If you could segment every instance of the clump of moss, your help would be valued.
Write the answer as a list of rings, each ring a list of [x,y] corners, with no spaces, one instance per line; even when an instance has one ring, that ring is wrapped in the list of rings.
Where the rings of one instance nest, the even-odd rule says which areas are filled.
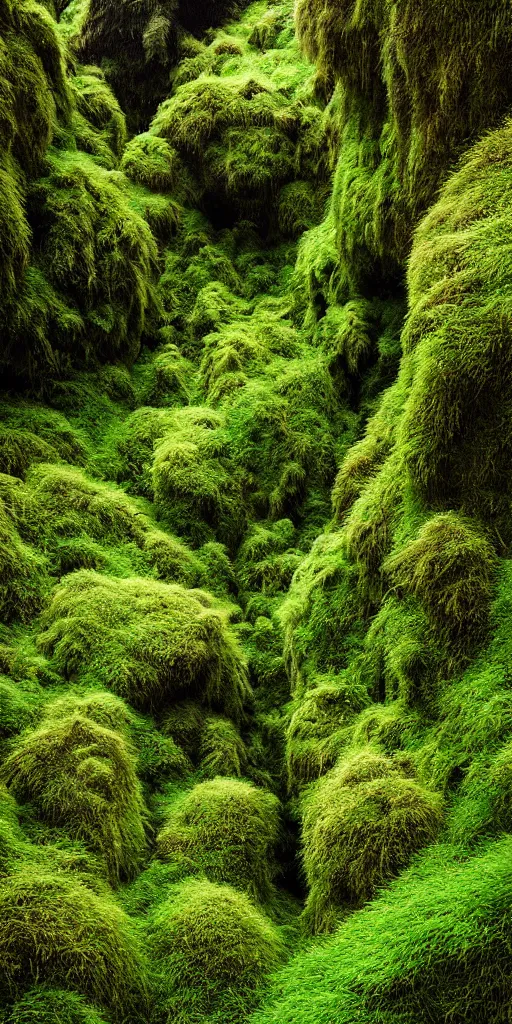
[[[132,1020],[147,1009],[146,975],[142,955],[128,918],[107,894],[97,895],[78,880],[64,873],[48,874],[37,872],[31,866],[22,868],[0,881],[0,957],[1,973],[0,992],[3,999],[19,999],[25,990],[36,983],[68,987],[110,1012],[114,1020]]]
[[[114,95],[106,83],[103,75],[99,69],[94,67],[84,67],[73,77],[71,84],[75,99],[77,113],[80,120],[73,122],[78,148],[95,156],[98,161],[107,167],[114,168],[124,152],[127,136],[125,117]],[[91,128],[98,134],[91,139]],[[86,121],[85,132],[82,119]]]
[[[154,500],[172,529],[190,539],[197,544],[216,539],[234,546],[243,528],[243,500],[240,486],[229,456],[229,445],[222,416],[208,409],[190,407],[177,412],[173,421],[174,431],[166,435],[155,448],[152,474],[153,482]]]
[[[39,637],[40,649],[53,656],[56,666],[68,677],[95,678],[138,708],[156,708],[193,694],[207,706],[221,710],[238,720],[250,692],[244,660],[229,625],[229,610],[201,591],[189,591],[180,586],[147,579],[116,579],[83,569],[67,577],[56,591],[42,621],[44,630]]]
[[[45,287],[54,290],[57,301],[68,305],[84,326],[86,335],[76,335],[80,342],[73,351],[63,329],[44,340],[36,335],[37,323],[26,322],[27,338],[22,337],[23,320],[18,309],[10,334],[10,350],[17,343],[16,359],[21,363],[29,358],[32,367],[66,367],[78,361],[120,359],[130,362],[137,356],[147,319],[155,309],[154,280],[157,253],[155,241],[146,222],[130,208],[129,196],[124,177],[101,167],[85,154],[55,151],[47,160],[44,174],[31,188],[30,201],[37,227],[33,237],[38,253],[38,270],[44,274]],[[28,315],[26,300],[21,295],[19,300]],[[47,315],[40,305],[38,320]],[[41,303],[43,295],[35,301]]]
[[[5,509],[4,502],[0,500],[0,612],[5,623],[14,620],[28,621],[39,611],[49,590],[46,559],[22,541]]]
[[[84,840],[88,847],[103,856],[110,879],[115,881],[132,877],[140,867],[145,853],[144,808],[135,770],[135,762],[127,742],[118,733],[98,725],[85,717],[76,714],[63,719],[51,718],[39,728],[21,737],[2,766],[2,775],[19,799],[31,801],[43,817],[52,824],[65,828],[72,837]]]
[[[275,850],[280,834],[279,813],[279,802],[273,794],[259,789],[247,782],[236,779],[217,778],[197,785],[191,791],[178,797],[170,809],[167,820],[158,837],[157,850],[160,858],[172,860],[176,854],[188,857],[211,881],[229,884],[246,892],[260,902],[267,902],[273,894],[273,881],[276,871]]]
[[[384,569],[395,588],[417,596],[430,617],[434,620],[438,632],[446,637],[447,642],[456,646],[457,651],[463,654],[484,638],[488,626],[490,606],[497,565],[497,561],[491,544],[473,525],[454,513],[447,512],[429,519],[422,527],[415,539],[387,559]]]
[[[44,464],[33,469],[27,478],[27,485],[37,504],[37,521],[34,525],[41,541],[46,535],[50,543],[57,537],[86,537],[95,540],[132,541],[143,546],[147,522],[142,507],[119,488],[91,478],[78,468]]]
[[[81,996],[76,993],[64,989],[50,988],[41,985],[28,990],[14,1005],[7,1013],[5,1019],[6,1024],[107,1024],[107,1019],[100,1010],[90,1004]]]
[[[43,691],[38,687],[37,683],[29,682],[24,685],[15,682],[7,676],[0,675],[0,738],[7,738],[15,735],[35,722],[43,696]]]
[[[172,708],[167,711],[161,721],[161,728],[164,735],[170,737],[185,753],[193,762],[197,761],[204,724],[204,711],[200,704],[190,701],[176,702]]]
[[[395,772],[386,759],[372,755],[335,769],[311,789],[305,799],[303,829],[303,856],[305,872],[310,890],[305,914],[312,931],[330,930],[335,922],[337,913],[344,905],[359,904],[372,897],[378,887],[391,878],[407,865],[413,853],[436,840],[442,822],[441,801],[437,795]]]
[[[291,793],[295,793],[304,786],[323,775],[332,768],[351,735],[351,723],[355,716],[368,701],[366,690],[355,682],[351,684],[342,679],[334,680],[317,677],[313,686],[291,704],[286,733],[286,762],[288,787]]]
[[[257,1001],[266,977],[284,959],[285,947],[277,929],[263,913],[254,907],[247,896],[226,885],[221,885],[200,878],[184,880],[152,914],[148,923],[149,946],[161,978],[160,1008],[171,1018],[180,1024],[199,1019],[223,1020],[232,1024],[243,1021]]]
[[[239,778],[246,775],[248,762],[246,746],[234,724],[230,720],[220,716],[208,716],[205,720],[201,735],[198,755],[200,770],[206,778],[213,779],[220,776]]]

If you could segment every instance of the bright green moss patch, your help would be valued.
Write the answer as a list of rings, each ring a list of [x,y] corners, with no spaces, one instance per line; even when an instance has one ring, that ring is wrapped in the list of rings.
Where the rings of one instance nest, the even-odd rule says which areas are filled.
[[[506,837],[469,859],[456,848],[439,847],[421,859],[386,893],[381,895],[371,906],[353,916],[327,944],[295,959],[278,978],[274,1000],[254,1019],[267,1024],[290,1024],[298,1019],[308,1024],[335,1019],[346,1024],[358,1018],[363,1022],[416,1021],[426,1022],[433,1017],[456,1016],[466,1024],[485,1019],[497,1024],[505,1021],[508,1011],[507,964],[509,939],[510,839]]]
[[[212,881],[229,884],[246,892],[260,902],[266,903],[273,895],[273,881],[276,871],[275,850],[280,834],[279,803],[275,796],[244,781],[230,778],[217,778],[197,785],[189,792],[182,795],[171,805],[166,822],[158,837],[157,849],[160,859],[171,860],[177,855],[185,856]]]

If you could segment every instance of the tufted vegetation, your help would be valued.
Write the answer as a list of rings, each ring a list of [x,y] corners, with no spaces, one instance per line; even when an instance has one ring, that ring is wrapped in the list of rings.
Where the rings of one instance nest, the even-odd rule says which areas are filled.
[[[0,962],[2,966],[2,998],[18,999],[37,980],[55,986],[68,985],[80,994],[113,1014],[114,1019],[129,1019],[147,1005],[142,956],[128,918],[107,895],[97,895],[77,879],[64,875],[44,875],[21,869],[0,882],[0,905],[2,909],[0,933]],[[78,931],[82,937],[79,945],[75,940]]]
[[[131,749],[116,732],[75,713],[73,717],[48,718],[41,727],[21,737],[2,767],[2,774],[19,801],[29,799],[50,823],[61,826],[75,838],[82,839],[94,851],[102,855],[109,875],[115,881],[121,877],[130,878],[141,865],[145,847],[144,810]]]
[[[168,816],[158,837],[157,851],[161,858],[172,860],[175,855],[184,855],[212,881],[230,884],[261,902],[269,901],[273,893],[273,881],[276,871],[275,854],[279,836],[279,803],[275,796],[241,780],[217,777],[211,781],[201,783],[177,798],[170,806]]]
[[[56,666],[69,678],[96,678],[137,707],[150,708],[164,706],[185,693],[194,692],[205,705],[226,710],[239,719],[250,693],[244,660],[228,622],[227,611],[210,596],[200,591],[188,591],[181,586],[140,579],[117,580],[91,571],[81,570],[67,577],[56,592],[43,621],[46,628],[40,635],[41,650],[53,656]]]
[[[512,144],[509,11],[503,0],[451,5],[429,0],[0,0],[0,1024],[483,1024],[509,1024],[512,659],[510,261]]]
[[[158,906],[148,922],[149,945],[163,979],[162,1010],[181,1024],[198,1019],[223,1020],[232,1024],[244,1020],[257,999],[265,977],[284,957],[285,947],[278,930],[266,916],[252,904],[248,897],[227,885],[219,885],[201,878],[190,878],[174,888],[172,894]]]

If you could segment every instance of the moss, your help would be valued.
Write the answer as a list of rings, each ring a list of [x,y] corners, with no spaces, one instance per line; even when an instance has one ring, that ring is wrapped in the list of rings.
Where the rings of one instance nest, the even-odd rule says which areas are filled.
[[[121,103],[125,105],[131,128],[140,130],[157,105],[166,96],[169,72],[178,57],[178,28],[176,18],[176,3],[172,0],[165,0],[158,4],[145,0],[135,7],[123,2],[114,9],[104,0],[89,0],[86,17],[75,19],[77,34],[72,41],[81,58],[90,63],[102,64],[107,80]]]
[[[125,117],[116,99],[104,79],[98,68],[86,68],[80,70],[78,74],[72,79],[72,86],[76,101],[77,110],[93,128],[99,132],[112,152],[113,160],[112,167],[121,158],[127,139]]]
[[[145,131],[131,139],[123,152],[120,168],[134,183],[155,191],[170,193],[177,198],[184,200],[193,200],[196,196],[197,188],[191,175],[175,148],[164,139]]]
[[[437,191],[459,154],[487,128],[495,126],[509,106],[509,87],[506,71],[511,38],[504,25],[504,6],[488,9],[479,24],[465,24],[435,3],[427,4],[418,16],[410,2],[375,4],[372,0],[356,5],[345,3],[333,7],[323,0],[299,0],[295,14],[299,39],[307,55],[317,63],[320,80],[327,84],[329,93],[337,81],[339,155],[330,214],[336,225],[339,259],[339,294],[343,301],[396,285],[410,249],[412,230],[434,199]],[[493,56],[487,91],[482,91],[481,61],[491,52]],[[450,86],[446,85],[446,70],[449,65]],[[369,74],[369,68],[379,68],[381,73]]]
[[[24,686],[17,684],[7,676],[0,675],[0,739],[15,735],[34,723],[38,716],[39,707],[43,696],[38,690],[37,684],[32,683]]]
[[[352,916],[331,940],[296,958],[277,976],[273,998],[255,1019],[261,1024],[290,1024],[298,1019],[309,1024],[335,1015],[340,1024],[348,1024],[356,1019],[366,1022],[426,1022],[433,1017],[457,1016],[465,1024],[484,1019],[500,1024],[506,1020],[508,1002],[506,972],[501,970],[507,959],[510,921],[508,916],[510,839],[506,837],[468,858],[457,847],[441,846],[428,852],[370,907]]]
[[[441,634],[463,654],[486,636],[497,561],[489,541],[469,522],[453,513],[444,513],[430,519],[423,525],[416,538],[386,561],[385,570],[395,588],[417,596]]]
[[[53,153],[46,163],[46,174],[32,186],[30,200],[37,229],[34,240],[38,250],[38,261],[52,287],[63,294],[87,325],[87,336],[82,339],[82,351],[70,353],[69,341],[64,334],[55,332],[41,352],[34,346],[30,354],[33,361],[39,359],[43,368],[48,361],[65,366],[71,361],[92,359],[96,354],[105,359],[123,358],[127,361],[133,360],[138,353],[147,317],[155,307],[153,280],[156,257],[156,246],[149,227],[141,217],[130,209],[128,190],[119,174],[99,167],[89,156],[69,153]]]
[[[358,673],[374,700],[392,701],[399,698],[410,708],[433,709],[435,698],[438,692],[437,682],[446,664],[447,658],[454,658],[453,650],[449,651],[440,641],[436,628],[432,626],[418,601],[409,597],[401,600],[392,595],[387,595],[369,628],[364,641],[363,652],[358,667]]]
[[[336,912],[346,904],[359,904],[373,896],[377,888],[405,867],[415,852],[436,839],[442,822],[441,802],[438,796],[410,780],[400,777],[386,761],[372,756],[336,768],[316,785],[305,798],[303,829],[303,855],[305,872],[310,890],[305,915],[309,926],[314,931],[330,930],[336,919]]]
[[[134,759],[125,740],[115,732],[98,725],[85,717],[76,714],[66,718],[51,718],[39,728],[22,736],[2,766],[2,775],[19,798],[31,800],[45,819],[67,830],[72,837],[83,840],[94,851],[103,855],[111,881],[132,877],[140,867],[145,853],[144,809],[135,771]]]
[[[351,735],[350,725],[355,716],[365,705],[368,699],[364,688],[355,684],[350,685],[345,680],[316,677],[314,686],[290,705],[286,736],[286,760],[288,787],[291,793],[295,794],[307,784],[323,775],[333,767]]]
[[[137,707],[153,708],[171,703],[174,699],[195,693],[204,704],[223,710],[236,719],[241,718],[243,705],[250,693],[244,661],[228,623],[228,610],[200,591],[187,591],[183,587],[145,579],[116,579],[83,570],[69,576],[57,590],[43,620],[44,631],[40,636],[40,647],[44,652],[52,654],[56,665],[68,677],[93,677]]]
[[[164,716],[161,723],[161,729],[165,736],[169,736],[184,752],[193,761],[197,760],[204,724],[204,714],[200,704],[189,701],[176,703]]]
[[[3,783],[0,783],[0,873],[2,877],[8,875],[16,866],[26,853],[26,841],[19,824],[18,810],[16,802]]]
[[[36,982],[68,987],[110,1011],[114,1020],[131,1020],[148,1006],[142,957],[128,918],[108,896],[95,894],[77,880],[64,874],[50,875],[23,868],[0,882],[1,925],[0,932],[1,993],[3,998],[19,999],[25,990]],[[75,942],[80,933],[80,943]]]
[[[506,284],[508,277],[508,255],[501,246],[506,223],[512,134],[508,121],[501,130],[489,134],[469,152],[458,171],[452,176],[416,235],[408,276],[410,309],[403,340],[407,351],[412,351],[414,377],[401,428],[401,439],[412,478],[428,502],[454,508],[483,520],[493,529],[497,550],[506,551],[509,540],[506,512],[507,479],[502,455],[507,445],[507,402],[509,371],[507,356]]]
[[[27,485],[37,501],[37,526],[40,541],[46,536],[51,541],[52,537],[75,537],[84,534],[95,540],[110,539],[114,541],[134,541],[143,545],[146,522],[141,506],[135,500],[128,497],[121,489],[87,477],[85,473],[78,469],[45,464],[33,469],[27,479]]]
[[[241,737],[236,728],[230,720],[219,716],[206,716],[202,731],[198,757],[200,770],[205,778],[212,779],[223,776],[234,778],[239,778],[247,774],[247,749]]]
[[[243,510],[241,489],[230,463],[228,442],[222,416],[210,410],[189,408],[176,414],[173,433],[165,436],[155,448],[153,467],[153,486],[155,503],[172,529],[197,544],[216,539],[234,546],[243,529]]]
[[[266,976],[284,957],[285,948],[277,929],[243,894],[226,885],[219,885],[203,879],[189,879],[184,882],[155,910],[148,923],[149,946],[162,977],[160,1003],[166,1014],[181,1024],[198,1019],[221,1019],[231,1024],[242,1021],[256,1002]]]
[[[75,993],[60,989],[47,988],[43,986],[37,986],[26,992],[7,1014],[6,1019],[6,1024],[49,1024],[106,1024],[106,1019],[100,1011],[86,1002],[84,998]]]
[[[4,5],[2,30],[5,38],[3,57],[2,100],[3,112],[1,130],[2,147],[5,153],[11,152],[26,173],[33,174],[39,170],[47,148],[51,141],[57,113],[67,117],[70,109],[70,91],[65,75],[64,53],[55,22],[49,11],[33,0],[23,0],[19,5]]]
[[[339,671],[345,668],[349,660],[359,647],[361,636],[361,625],[356,591],[357,573],[347,560],[343,535],[332,533],[319,537],[295,574],[289,593],[283,605],[281,613],[285,636],[285,655],[293,686],[299,689],[303,679],[314,672]]]
[[[159,858],[172,860],[176,854],[186,855],[213,882],[230,884],[262,902],[268,901],[273,893],[273,880],[276,871],[275,848],[279,838],[279,802],[275,796],[257,788],[247,782],[235,779],[217,778],[197,785],[191,791],[177,798],[170,808],[167,820],[158,837],[157,849]]]
[[[52,461],[63,461],[77,465],[84,465],[88,458],[89,448],[86,436],[82,430],[71,423],[67,417],[53,409],[31,401],[11,401],[0,404],[0,412],[4,426],[13,432],[26,432],[36,438],[39,443],[48,445],[56,455],[52,456]]]
[[[16,290],[20,285],[29,260],[31,234],[25,211],[25,195],[19,175],[14,164],[7,161],[0,166],[0,193],[1,203],[0,228],[2,243],[2,258],[0,262],[0,278],[4,300],[15,296]]]
[[[0,472],[17,477],[22,477],[30,466],[35,463],[41,462],[58,461],[58,454],[54,448],[42,439],[29,431],[20,429],[15,430],[7,428],[0,428],[0,444],[1,448],[0,461]]]
[[[4,622],[15,620],[28,621],[39,611],[49,590],[49,582],[45,559],[23,542],[8,516],[3,502],[0,502],[0,611]]]

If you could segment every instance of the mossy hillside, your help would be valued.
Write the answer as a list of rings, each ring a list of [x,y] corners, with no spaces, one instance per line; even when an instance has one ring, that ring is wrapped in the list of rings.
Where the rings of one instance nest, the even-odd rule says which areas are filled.
[[[125,118],[98,68],[75,68],[77,74],[68,74],[68,52],[50,9],[29,1],[6,8],[4,22],[5,53],[2,187],[2,317],[4,324],[1,364],[8,375],[38,378],[61,372],[72,364],[99,356],[103,348],[103,358],[132,358],[138,351],[147,313],[156,307],[152,295],[156,265],[156,243],[143,216],[147,216],[158,235],[162,213],[142,201],[123,176],[113,174],[126,140]],[[80,250],[78,236],[86,245]]]
[[[411,246],[412,230],[433,200],[440,184],[451,170],[455,159],[487,128],[497,125],[511,103],[506,71],[510,42],[504,5],[489,5],[477,23],[470,18],[464,21],[435,3],[425,3],[419,13],[412,4],[399,2],[330,5],[322,0],[301,0],[296,9],[297,35],[306,54],[317,63],[319,77],[332,90],[336,83],[338,129],[342,154],[337,169],[330,213],[335,226],[338,255],[338,293],[341,301],[370,292],[372,279],[377,274],[384,288],[397,282]],[[493,51],[492,72],[483,89],[482,62]],[[380,73],[370,75],[369,68],[381,68]]]
[[[240,11],[150,3],[107,5],[73,1],[47,7],[48,40],[67,62],[66,97],[46,110],[37,155],[13,140],[5,165],[11,224],[2,241],[10,316],[4,363],[10,393],[2,402],[0,496],[5,507],[6,625],[0,629],[0,764],[24,806],[0,798],[3,883],[22,878],[12,902],[18,908],[41,872],[91,910],[93,947],[51,945],[69,932],[44,905],[45,936],[15,961],[0,1013],[52,1016],[59,990],[64,1021],[247,1021],[283,951],[282,937],[299,951],[295,928],[280,933],[269,920],[293,922],[304,905],[302,941],[324,954],[313,934],[342,926],[331,942],[356,948],[356,960],[327,981],[319,967],[300,1007],[278,1006],[277,1018],[407,1023],[447,1017],[480,1024],[483,1004],[497,1023],[507,1014],[492,924],[461,938],[459,869],[472,873],[467,900],[477,906],[476,874],[496,871],[490,860],[510,822],[509,592],[506,457],[507,126],[482,141],[453,176],[417,233],[409,266],[407,323],[402,335],[404,266],[414,224],[461,147],[507,107],[499,56],[483,97],[483,53],[506,54],[507,31],[490,40],[488,13],[466,25],[426,4],[412,16],[406,4],[356,6],[296,14],[317,69],[298,55],[290,4],[261,2]],[[440,58],[427,83],[407,56],[433,15],[450,33],[432,44]],[[121,971],[104,915],[126,906],[114,929],[122,945],[135,928],[151,954],[149,971],[138,953]],[[393,899],[393,925],[368,925],[361,942],[348,932]],[[444,979],[445,938],[471,982]],[[414,910],[417,944],[393,959],[394,941],[413,934],[403,915]],[[300,1000],[306,961],[299,959],[290,999]],[[500,239],[500,278],[495,291],[489,254]],[[236,18],[202,34],[202,15]],[[418,872],[427,878],[432,903],[414,895]],[[399,965],[371,990],[377,963]],[[342,31],[341,82],[331,64]],[[118,987],[109,997],[101,987],[109,969]],[[484,404],[496,374],[503,394]],[[321,222],[336,162],[334,198]],[[11,3],[5,4],[6,32],[13,41]],[[96,48],[93,58],[80,49],[87,37]],[[139,993],[127,996],[120,975]]]
[[[504,837],[468,860],[458,848],[441,845],[415,861],[413,866],[369,907],[353,915],[326,944],[296,958],[277,976],[275,997],[253,1018],[255,1022],[291,1022],[298,1019],[317,1024],[334,1018],[348,1024],[356,1018],[366,1022],[429,1020],[433,1017],[454,1016],[468,1024],[484,1018],[496,1023],[507,1020],[506,965],[508,953],[509,837]]]

